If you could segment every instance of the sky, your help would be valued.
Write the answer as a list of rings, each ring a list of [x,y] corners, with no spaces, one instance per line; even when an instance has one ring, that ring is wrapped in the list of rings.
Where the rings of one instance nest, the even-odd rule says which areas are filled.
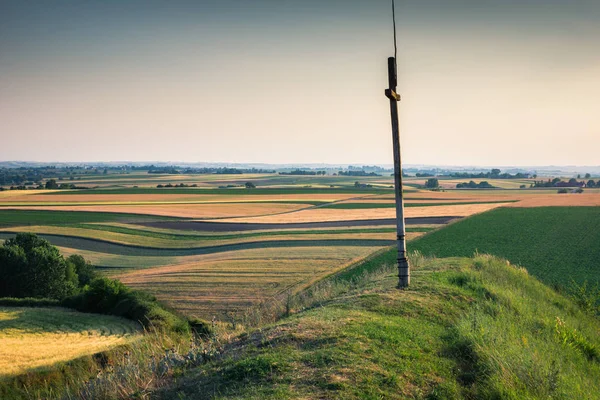
[[[391,164],[392,156],[389,102],[383,94],[387,84],[387,57],[393,55],[391,8],[389,0],[265,0],[123,1],[1,0],[0,5],[0,161],[19,160],[61,162],[94,161],[167,161],[178,162]],[[456,165],[600,165],[600,0],[397,0],[398,54],[402,159],[405,164]]]

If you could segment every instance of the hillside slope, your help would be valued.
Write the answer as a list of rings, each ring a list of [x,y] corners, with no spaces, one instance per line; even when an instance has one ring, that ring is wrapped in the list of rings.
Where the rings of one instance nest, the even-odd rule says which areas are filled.
[[[383,265],[395,255],[392,250],[368,261],[371,266],[379,263],[384,273],[371,275],[359,290],[349,291],[319,306],[296,314],[275,324],[244,335],[227,346],[221,357],[181,377],[167,389],[153,394],[156,399],[202,399],[207,398],[234,399],[329,398],[508,399],[600,399],[600,321],[594,316],[586,314],[572,302],[528,275],[526,271],[490,256],[426,260],[414,272],[414,282],[409,290],[399,291],[394,288],[396,281],[392,269]]]

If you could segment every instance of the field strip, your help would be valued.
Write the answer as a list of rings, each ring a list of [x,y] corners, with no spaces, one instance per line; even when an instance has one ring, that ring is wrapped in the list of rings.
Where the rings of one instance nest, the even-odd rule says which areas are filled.
[[[497,204],[501,205],[518,202],[520,200],[504,200],[502,201],[472,201],[450,202],[406,202],[404,205],[405,208],[416,207],[426,207],[443,206],[462,205],[485,204]],[[395,202],[383,203],[355,202],[339,202],[337,203],[331,203],[323,205],[322,208],[333,209],[366,209],[389,208],[395,208]]]
[[[309,205],[322,205],[330,203],[330,201],[318,200],[287,200],[249,199],[244,201],[236,200],[171,200],[167,201],[163,200],[157,201],[146,200],[142,201],[73,201],[63,202],[49,201],[12,201],[0,202],[0,207],[6,208],[13,207],[63,207],[86,206],[137,206],[160,205],[207,205],[230,204],[286,204]]]
[[[2,211],[11,210],[33,210],[87,212],[114,213],[139,214],[147,216],[157,216],[183,218],[208,219],[231,218],[253,216],[262,216],[277,215],[288,212],[301,210],[308,207],[301,204],[255,203],[243,203],[241,204],[179,204],[157,205],[146,205],[138,206],[132,205],[94,206],[84,206],[80,205],[72,206],[18,206],[2,207]]]
[[[229,222],[250,223],[289,223],[337,221],[376,219],[394,218],[396,213],[394,208],[372,209],[340,209],[322,208],[316,209],[315,208],[308,210],[302,210],[292,213],[263,217],[230,218],[225,221]],[[410,207],[405,209],[405,217],[429,217],[453,215],[465,217],[505,205],[506,203],[495,203],[493,204],[478,204],[462,205],[419,207]]]
[[[58,308],[36,308],[0,307],[0,377],[20,374],[32,369],[44,367],[49,367],[58,362],[68,361],[85,355],[94,354],[131,341],[140,333],[139,327],[135,322],[116,317],[94,314],[81,313],[70,310]]]
[[[383,233],[396,231],[394,228],[373,226],[356,229],[351,227],[344,229],[335,229],[337,228],[303,230],[283,229],[279,231],[252,231],[245,233],[229,233],[217,235],[213,233],[209,234],[200,232],[192,233],[184,231],[168,230],[147,227],[122,224],[78,224],[70,227],[92,230],[104,231],[127,234],[128,235],[143,236],[176,240],[222,240],[240,238],[273,236],[310,234],[314,235],[321,234],[325,235],[330,234],[375,233]],[[424,232],[435,229],[435,226],[413,226],[405,228],[410,232]]]
[[[192,248],[157,248],[119,244],[97,239],[84,238],[62,235],[54,235],[40,234],[39,236],[50,241],[53,245],[58,246],[105,253],[122,255],[163,256],[168,257],[207,254],[235,250],[259,248],[310,247],[323,246],[351,246],[364,247],[385,246],[393,244],[393,240],[372,239],[310,240],[292,240],[256,241],[244,243]],[[0,238],[6,239],[14,236],[14,233],[0,232]]]
[[[538,207],[561,206],[600,206],[600,193],[573,193],[561,194],[555,193],[550,196],[538,196],[529,198],[518,203],[512,204],[508,207]]]
[[[314,234],[309,231],[299,233],[271,232],[271,235],[262,235],[252,234],[229,237],[213,238],[209,240],[205,237],[187,238],[169,238],[137,235],[111,231],[59,226],[26,226],[24,227],[14,227],[6,229],[0,229],[0,231],[21,232],[31,232],[31,233],[85,238],[113,243],[146,248],[185,249],[222,245],[239,244],[258,240],[263,241],[318,240],[328,240],[332,239],[345,240],[380,239],[386,240],[394,238],[394,233],[391,229],[387,232],[358,232],[354,233],[340,232],[327,232],[319,234]],[[274,236],[273,233],[280,233]]]
[[[0,200],[4,203],[16,204],[20,202],[39,203],[47,203],[62,204],[66,203],[75,204],[84,204],[89,202],[96,203],[136,203],[140,202],[159,203],[175,203],[173,202],[208,204],[217,203],[274,202],[314,202],[318,203],[336,201],[354,197],[358,194],[338,194],[334,193],[314,194],[266,194],[261,196],[244,194],[235,195],[203,194],[114,194],[59,194],[51,194],[25,195],[8,197],[4,198],[0,196]]]
[[[214,195],[237,196],[241,195],[246,196],[283,195],[345,195],[350,194],[356,196],[362,194],[394,194],[391,189],[374,188],[362,190],[349,186],[346,188],[310,188],[299,187],[277,188],[258,188],[249,190],[244,188],[216,189],[214,188],[134,188],[100,189],[74,190],[49,193],[51,195],[97,195],[101,194],[116,195],[124,195],[131,194],[135,195],[158,194],[168,194],[173,195],[177,194],[194,195]]]
[[[322,221],[287,223],[280,223],[230,222],[184,221],[171,221],[149,222],[137,223],[141,226],[184,231],[211,232],[234,232],[257,231],[288,229],[308,229],[329,228],[352,227],[381,226],[395,226],[396,222],[396,218],[385,218],[381,219],[360,219],[337,221]],[[448,214],[444,216],[428,217],[413,217],[406,218],[406,225],[441,224],[445,224],[462,217]]]
[[[185,219],[160,216],[151,216],[139,214],[115,213],[88,212],[82,211],[54,211],[32,210],[12,210],[2,209],[0,212],[0,226],[42,225],[60,225],[81,223],[116,222],[124,222],[135,223],[165,221],[181,221]]]

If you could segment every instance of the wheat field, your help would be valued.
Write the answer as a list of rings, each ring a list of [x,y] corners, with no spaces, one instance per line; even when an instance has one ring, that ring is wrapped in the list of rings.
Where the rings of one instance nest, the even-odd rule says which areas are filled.
[[[139,328],[136,323],[121,318],[94,314],[87,314],[59,308],[36,308],[0,307],[0,377],[20,374],[32,369],[51,366],[59,362],[64,362],[83,356],[100,352],[135,339],[139,333]]]

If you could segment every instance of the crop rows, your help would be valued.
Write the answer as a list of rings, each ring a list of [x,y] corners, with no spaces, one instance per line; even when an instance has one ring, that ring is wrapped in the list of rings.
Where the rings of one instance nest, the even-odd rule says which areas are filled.
[[[513,263],[526,267],[530,273],[547,282],[568,285],[573,281],[581,283],[585,281],[600,281],[600,207],[541,207],[537,208],[501,208],[457,222],[414,241],[409,245],[409,249],[418,250],[427,255],[434,255],[439,257],[472,256],[475,252],[492,254],[506,258]]]

